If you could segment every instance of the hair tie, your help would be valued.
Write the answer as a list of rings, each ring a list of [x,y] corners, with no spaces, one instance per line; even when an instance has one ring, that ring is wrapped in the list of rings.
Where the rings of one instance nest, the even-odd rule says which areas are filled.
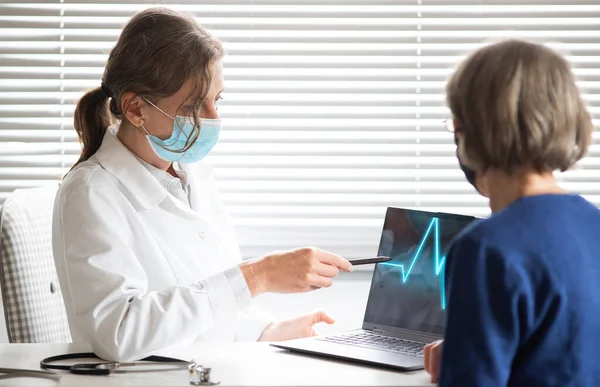
[[[109,87],[103,82],[101,82],[101,90],[103,94],[110,98],[114,95],[113,94]]]

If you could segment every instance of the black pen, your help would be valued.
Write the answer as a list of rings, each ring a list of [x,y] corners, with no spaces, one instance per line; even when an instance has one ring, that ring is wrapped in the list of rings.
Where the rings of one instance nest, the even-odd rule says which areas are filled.
[[[389,257],[383,256],[379,256],[377,257],[373,257],[354,259],[350,259],[349,261],[353,266],[358,265],[386,262],[391,260],[391,258]]]

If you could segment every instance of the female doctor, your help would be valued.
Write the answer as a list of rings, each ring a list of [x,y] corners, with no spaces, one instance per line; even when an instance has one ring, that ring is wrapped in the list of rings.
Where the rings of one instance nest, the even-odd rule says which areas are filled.
[[[266,292],[302,292],[329,286],[339,270],[352,271],[351,263],[338,256],[311,247],[277,253],[242,263],[233,228],[225,214],[209,166],[202,160],[217,142],[221,126],[216,106],[223,88],[222,58],[224,54],[221,44],[190,17],[165,8],[153,8],[138,13],[128,22],[109,57],[100,86],[84,95],[77,105],[73,122],[84,148],[80,159],[64,179],[55,202],[53,225],[53,249],[73,341],[90,343],[95,353],[104,359],[118,361],[139,359],[160,351],[183,347],[198,341],[262,340],[277,341],[314,335],[313,325],[320,322],[332,323],[331,318],[320,312],[281,322],[273,322],[266,313],[251,306],[251,298]]]

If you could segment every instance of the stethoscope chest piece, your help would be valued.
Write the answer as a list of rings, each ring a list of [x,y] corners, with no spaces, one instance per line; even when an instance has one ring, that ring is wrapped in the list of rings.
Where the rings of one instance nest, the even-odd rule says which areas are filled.
[[[190,384],[198,386],[212,386],[217,385],[221,382],[210,381],[210,376],[211,368],[204,367],[201,365],[199,365],[192,361],[189,365],[188,368],[190,376]]]

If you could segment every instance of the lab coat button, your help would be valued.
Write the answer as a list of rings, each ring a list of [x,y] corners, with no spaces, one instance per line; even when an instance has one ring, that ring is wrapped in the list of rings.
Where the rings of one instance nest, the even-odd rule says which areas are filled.
[[[56,283],[55,282],[51,282],[50,287],[50,289],[51,293],[55,293],[58,289],[58,287]]]
[[[204,239],[204,232],[200,232],[199,234],[200,238]]]

